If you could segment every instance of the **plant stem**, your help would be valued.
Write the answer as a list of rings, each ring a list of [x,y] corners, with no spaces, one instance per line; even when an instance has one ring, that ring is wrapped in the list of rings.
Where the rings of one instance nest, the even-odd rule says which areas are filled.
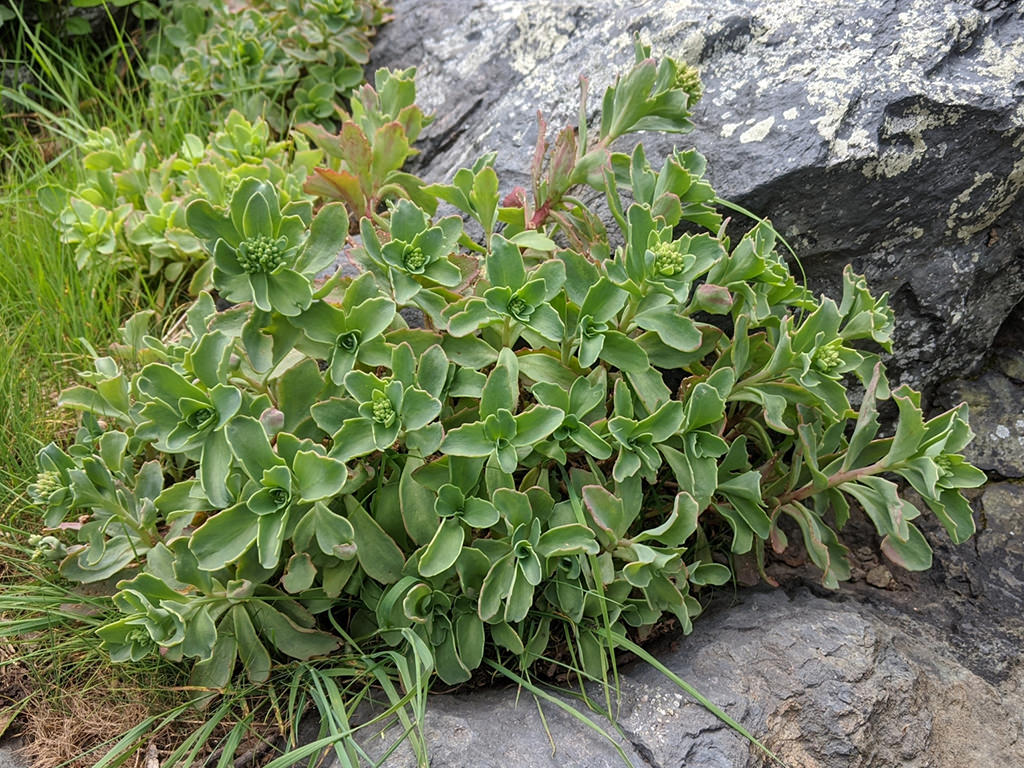
[[[888,468],[881,460],[865,467],[838,472],[829,477],[826,488],[833,488],[845,483],[857,480],[862,477],[874,475]],[[813,482],[779,497],[778,504],[780,508],[792,502],[799,502],[824,489],[815,489]]]

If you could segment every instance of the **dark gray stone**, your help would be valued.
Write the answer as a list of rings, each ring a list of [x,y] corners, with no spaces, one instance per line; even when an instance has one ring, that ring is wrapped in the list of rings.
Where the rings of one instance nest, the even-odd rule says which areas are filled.
[[[990,485],[985,489],[982,501],[985,529],[978,538],[976,549],[980,560],[979,567],[994,599],[999,600],[1007,613],[1024,616],[1024,485],[1008,482]]]
[[[1024,385],[997,371],[987,371],[973,380],[954,380],[941,387],[940,397],[947,403],[966,401],[970,409],[970,423],[977,437],[963,452],[980,469],[997,473],[1005,477],[1024,477]]]
[[[1019,192],[1024,181],[1024,6],[1010,2],[941,2],[937,0],[838,0],[825,6],[815,0],[650,0],[638,3],[475,0],[396,0],[394,21],[380,32],[373,63],[396,67],[418,66],[419,102],[438,119],[424,134],[416,169],[432,180],[443,180],[487,150],[496,150],[504,192],[525,181],[540,108],[553,129],[571,122],[578,106],[577,76],[590,77],[592,114],[606,85],[632,61],[632,35],[637,32],[658,53],[678,56],[701,66],[706,94],[695,112],[696,132],[686,137],[648,137],[649,157],[658,157],[674,144],[695,146],[708,156],[710,178],[720,193],[771,219],[801,255],[812,285],[835,295],[842,264],[866,273],[876,291],[890,291],[897,314],[897,365],[903,381],[921,387],[977,368],[1003,320],[1024,296],[1024,209]]]

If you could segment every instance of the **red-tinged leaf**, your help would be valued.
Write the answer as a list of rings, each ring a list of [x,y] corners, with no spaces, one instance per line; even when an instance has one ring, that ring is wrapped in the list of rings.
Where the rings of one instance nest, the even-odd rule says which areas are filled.
[[[616,497],[604,487],[596,485],[583,486],[582,495],[584,503],[596,525],[603,531],[612,542],[619,541],[628,525],[622,500]]]
[[[318,124],[312,123],[303,123],[296,126],[296,130],[308,137],[314,144],[328,155],[342,160],[346,159],[345,154],[336,134],[331,133]]]
[[[397,122],[390,122],[380,127],[375,133],[372,151],[371,179],[374,189],[380,188],[388,174],[392,171],[399,170],[404,164],[410,153],[410,147],[409,142],[401,125]]]
[[[929,569],[932,564],[932,550],[922,534],[914,525],[908,525],[909,536],[906,541],[901,541],[891,535],[886,536],[881,543],[881,548],[886,557],[894,563],[907,570],[914,571],[923,571]]]
[[[366,200],[358,179],[348,171],[336,171],[325,168],[317,168],[307,179],[303,187],[304,191],[310,194],[317,195],[329,200],[341,200],[355,216],[363,215],[366,207]]]

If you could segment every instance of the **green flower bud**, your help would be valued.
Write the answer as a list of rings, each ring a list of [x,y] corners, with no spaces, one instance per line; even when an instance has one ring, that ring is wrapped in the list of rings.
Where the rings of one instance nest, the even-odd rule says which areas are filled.
[[[685,256],[674,243],[658,243],[652,250],[655,256],[655,263],[654,265],[656,273],[668,277],[674,276],[685,269],[686,265],[685,260]]]
[[[54,562],[61,560],[67,555],[67,550],[63,543],[53,536],[34,536],[29,539],[29,544],[34,547],[31,557],[32,560],[43,560]]]
[[[283,254],[281,248],[282,243],[263,234],[248,238],[242,242],[238,249],[238,262],[247,273],[252,274],[259,272],[270,273],[283,262]]]
[[[47,501],[52,494],[64,487],[63,481],[59,473],[55,471],[46,471],[38,474],[35,482],[29,486],[28,490],[31,498],[37,503],[43,503]]]
[[[940,454],[933,459],[938,471],[938,477],[940,481],[945,478],[953,475],[952,464],[950,457],[944,454]]]
[[[395,420],[396,414],[393,406],[389,398],[382,391],[374,390],[372,397],[372,419],[386,427],[390,427]]]
[[[684,63],[679,65],[674,84],[676,88],[683,90],[689,95],[688,106],[691,107],[702,97],[703,91],[699,71],[696,67]]]
[[[412,273],[421,273],[428,262],[428,258],[419,247],[407,246],[403,255],[403,262],[407,270]]]
[[[153,643],[152,639],[148,631],[143,627],[136,627],[128,632],[126,636],[126,640],[128,644],[142,646],[152,645]]]
[[[833,372],[836,368],[842,364],[841,353],[843,349],[842,339],[835,339],[815,351],[812,360],[813,366],[821,372],[827,374]]]

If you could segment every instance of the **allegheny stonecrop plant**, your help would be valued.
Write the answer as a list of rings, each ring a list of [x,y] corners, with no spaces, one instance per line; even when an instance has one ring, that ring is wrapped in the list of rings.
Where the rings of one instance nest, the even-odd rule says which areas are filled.
[[[959,455],[971,437],[964,405],[925,421],[917,393],[905,385],[891,391],[874,346],[889,350],[893,313],[847,268],[840,300],[816,298],[794,280],[766,222],[731,243],[697,152],[673,152],[656,171],[639,145],[629,156],[612,150],[614,139],[639,130],[685,132],[700,86],[692,69],[668,58],[657,64],[638,43],[637,63],[605,93],[600,122],[563,130],[550,147],[541,130],[531,186],[501,198],[491,155],[455,175],[452,184],[420,188],[479,223],[483,242],[469,240],[457,215],[438,219],[408,198],[351,225],[343,203],[295,204],[267,179],[246,178],[227,195],[189,204],[185,223],[212,258],[214,289],[234,305],[220,312],[207,292],[187,308],[182,335],[172,340],[148,336],[144,314],[126,324],[121,354],[137,372],[130,377],[112,357],[102,357],[62,401],[86,413],[73,446],[43,448],[32,496],[47,511],[39,555],[72,581],[91,582],[122,576],[114,602],[122,614],[98,631],[115,660],[137,660],[149,654],[194,660],[193,684],[222,689],[239,662],[251,681],[266,680],[276,657],[311,658],[372,640],[418,656],[429,647],[437,674],[447,685],[465,682],[491,654],[509,652],[525,670],[558,641],[588,675],[602,678],[612,650],[670,616],[689,632],[704,587],[730,581],[732,557],[784,551],[788,532],[798,534],[828,588],[851,574],[840,535],[854,500],[874,523],[888,558],[909,569],[928,569],[932,551],[914,521],[923,511],[899,494],[899,478],[909,483],[957,543],[975,530],[961,490],[985,479]],[[571,192],[583,184],[603,194],[619,232],[609,234],[597,213]],[[312,281],[344,251],[362,268],[358,275]],[[891,398],[900,412],[894,434],[880,434],[877,404]],[[856,383],[864,394],[858,412],[851,409],[847,389]]]

